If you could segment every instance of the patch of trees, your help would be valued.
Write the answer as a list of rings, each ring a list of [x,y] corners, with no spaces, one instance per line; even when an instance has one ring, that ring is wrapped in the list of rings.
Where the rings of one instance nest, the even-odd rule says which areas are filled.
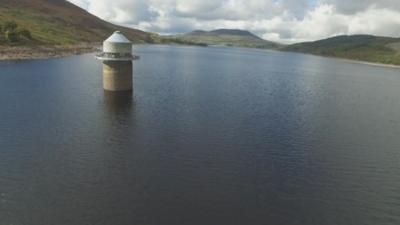
[[[1,22],[0,20],[0,42],[10,43],[14,43],[23,41],[27,41],[32,40],[32,36],[29,30],[19,28],[17,23],[13,21],[7,21]]]

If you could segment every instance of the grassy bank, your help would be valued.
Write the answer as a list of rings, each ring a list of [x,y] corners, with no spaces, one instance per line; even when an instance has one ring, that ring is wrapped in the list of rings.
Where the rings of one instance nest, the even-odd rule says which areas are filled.
[[[56,46],[0,46],[0,60],[15,60],[34,59],[55,58],[64,57],[72,55],[76,55],[98,51],[99,49],[100,43],[80,43],[82,44]]]
[[[353,35],[351,36],[340,36],[322,40],[313,42],[301,43],[296,44],[283,47],[281,50],[286,51],[306,53],[323,56],[340,58],[368,62],[385,64],[400,65],[400,39],[398,38],[381,37],[366,35]]]

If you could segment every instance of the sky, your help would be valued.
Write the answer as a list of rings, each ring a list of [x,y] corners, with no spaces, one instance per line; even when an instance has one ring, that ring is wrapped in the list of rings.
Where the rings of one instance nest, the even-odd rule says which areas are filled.
[[[284,43],[291,43],[316,40],[338,35],[365,34],[400,37],[400,0],[111,0],[68,0],[95,15],[107,21],[121,25],[161,34],[172,34],[185,33],[194,30],[211,30],[221,28],[248,30],[268,40]]]

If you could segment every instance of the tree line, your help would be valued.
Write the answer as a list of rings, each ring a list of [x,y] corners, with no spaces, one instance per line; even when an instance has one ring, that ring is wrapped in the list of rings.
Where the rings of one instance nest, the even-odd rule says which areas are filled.
[[[32,36],[29,30],[25,29],[21,29],[16,22],[12,21],[0,21],[0,42],[5,43],[14,43],[22,41],[32,40]]]

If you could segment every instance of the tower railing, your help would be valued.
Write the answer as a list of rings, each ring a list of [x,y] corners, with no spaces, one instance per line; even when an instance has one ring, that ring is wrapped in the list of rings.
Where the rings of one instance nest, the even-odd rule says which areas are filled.
[[[130,53],[112,53],[102,52],[96,55],[97,58],[121,59],[126,59],[137,60],[141,57],[134,55],[133,55]]]

